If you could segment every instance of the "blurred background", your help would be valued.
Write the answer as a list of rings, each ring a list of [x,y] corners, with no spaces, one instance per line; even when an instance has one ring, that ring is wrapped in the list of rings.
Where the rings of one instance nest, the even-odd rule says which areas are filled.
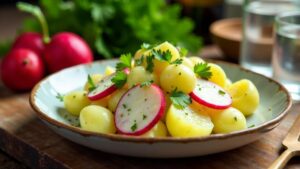
[[[184,47],[188,49],[191,53],[198,53],[204,45],[209,45],[214,42],[210,32],[210,27],[212,23],[223,18],[241,17],[242,0],[165,0],[139,1],[125,0],[111,1],[107,0],[99,1],[87,0],[83,1],[77,0],[70,1],[56,0],[43,0],[29,1],[27,0],[23,2],[29,2],[41,7],[46,17],[51,35],[57,32],[64,31],[69,31],[77,33],[87,41],[98,58],[103,58],[118,57],[120,53],[137,51],[136,50],[142,42],[154,43],[158,43],[166,40]],[[1,27],[0,34],[0,56],[4,55],[15,37],[22,32],[27,31],[34,31],[41,32],[41,28],[36,19],[29,14],[18,11],[15,5],[17,0],[2,0],[0,3],[0,23]]]

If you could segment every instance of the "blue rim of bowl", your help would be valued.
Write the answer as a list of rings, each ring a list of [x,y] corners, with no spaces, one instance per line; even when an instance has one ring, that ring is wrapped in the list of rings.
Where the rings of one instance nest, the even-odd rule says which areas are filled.
[[[287,114],[292,104],[291,96],[285,87],[277,81],[273,79],[252,71],[244,68],[236,64],[220,61],[207,59],[209,62],[226,64],[232,66],[237,67],[243,71],[250,72],[259,76],[262,76],[267,79],[271,82],[277,84],[279,87],[279,91],[283,91],[287,96],[287,100],[285,100],[287,103],[285,109],[275,118],[269,121],[267,121],[257,126],[243,130],[237,131],[231,133],[223,134],[213,134],[208,136],[200,137],[163,137],[149,138],[145,137],[131,136],[115,134],[108,134],[92,132],[83,130],[78,127],[71,126],[58,121],[53,119],[48,116],[42,111],[39,108],[36,104],[35,97],[37,91],[40,87],[41,83],[45,81],[50,77],[60,73],[60,72],[77,67],[84,66],[88,66],[97,63],[106,62],[106,60],[98,61],[89,64],[79,65],[64,69],[46,77],[41,81],[35,85],[31,92],[29,100],[31,106],[35,111],[37,115],[40,119],[49,123],[53,125],[58,128],[62,128],[75,133],[79,134],[84,137],[100,137],[104,139],[108,139],[112,141],[130,142],[143,143],[149,143],[151,144],[159,142],[181,143],[194,142],[203,142],[207,141],[227,139],[233,137],[250,134],[257,133],[264,133],[269,131],[276,127],[279,123]]]

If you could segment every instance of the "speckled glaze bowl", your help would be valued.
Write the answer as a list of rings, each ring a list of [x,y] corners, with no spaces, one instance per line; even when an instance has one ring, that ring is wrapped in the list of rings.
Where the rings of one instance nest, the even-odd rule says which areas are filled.
[[[182,157],[186,157],[204,155],[221,152],[243,146],[256,140],[277,126],[287,113],[291,105],[291,99],[286,89],[279,83],[262,75],[244,69],[236,65],[223,62],[216,62],[224,69],[228,76],[233,82],[244,78],[250,79],[257,87],[259,91],[261,99],[260,106],[253,115],[247,118],[247,122],[248,126],[255,126],[250,128],[228,134],[215,134],[205,137],[181,138],[174,138],[170,137],[164,138],[145,138],[112,134],[103,134],[85,131],[77,127],[78,123],[78,118],[69,115],[64,109],[63,104],[56,97],[57,93],[64,94],[74,90],[82,88],[86,80],[88,74],[104,72],[106,65],[115,66],[116,60],[98,61],[88,65],[81,65],[69,68],[56,73],[48,77],[35,86],[31,94],[30,102],[38,117],[48,126],[54,131],[60,135],[74,142],[88,147],[106,152],[124,155],[140,157],[167,158]]]

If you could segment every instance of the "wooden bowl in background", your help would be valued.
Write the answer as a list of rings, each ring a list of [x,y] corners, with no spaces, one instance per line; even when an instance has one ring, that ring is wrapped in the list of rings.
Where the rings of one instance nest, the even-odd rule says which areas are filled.
[[[213,41],[222,51],[226,57],[228,57],[230,60],[237,61],[239,60],[240,50],[240,46],[242,39],[242,19],[240,18],[231,18],[229,19],[225,19],[219,20],[213,23],[210,27],[210,31],[212,35]]]

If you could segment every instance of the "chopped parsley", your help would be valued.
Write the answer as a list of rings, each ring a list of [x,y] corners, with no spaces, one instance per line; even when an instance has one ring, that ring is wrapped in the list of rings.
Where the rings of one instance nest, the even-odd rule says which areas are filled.
[[[120,57],[120,62],[117,63],[116,68],[117,71],[120,71],[126,68],[130,68],[131,66],[132,55],[129,53],[127,54],[122,54]]]
[[[135,65],[137,66],[141,66],[143,64],[144,60],[144,55],[142,55],[139,59],[135,59]]]
[[[148,56],[146,58],[147,65],[146,70],[151,73],[153,72],[154,64],[153,62],[154,56],[152,55]]]
[[[148,80],[150,81],[145,81],[140,84],[141,87],[145,87],[146,86],[147,87],[151,85],[154,81],[152,80]]]
[[[212,76],[212,72],[210,70],[210,65],[209,67],[207,63],[199,63],[195,65],[194,68],[194,72],[199,76],[204,79],[208,79]]]
[[[147,117],[147,115],[143,114],[143,119],[144,121]]]
[[[122,104],[122,105],[125,110],[127,107],[127,105],[126,104]]]
[[[224,96],[226,94],[223,90],[219,90],[218,93],[219,95]]]
[[[59,101],[63,102],[64,98],[64,95],[63,95],[59,93],[57,93],[56,97]]]
[[[141,46],[141,49],[143,49],[147,50],[152,48],[152,45],[149,44],[144,42]]]
[[[237,121],[238,121],[237,117],[235,115],[234,120]]]
[[[176,88],[175,90],[171,92],[170,97],[171,100],[174,106],[178,108],[182,109],[186,107],[190,104],[191,104],[192,100],[191,100],[190,96],[180,91],[176,91],[178,90]]]
[[[154,58],[160,61],[165,61],[169,63],[170,63],[172,58],[172,54],[171,54],[170,50],[169,50],[162,52],[161,50],[157,50],[153,49],[152,52],[152,56],[153,54]]]
[[[182,64],[183,60],[184,59],[178,58],[180,59],[177,59],[174,61],[169,64],[173,64],[177,65]]]
[[[181,57],[185,57],[188,53],[188,50],[186,48],[182,47],[181,48],[180,46],[179,51]]]
[[[96,86],[91,76],[89,75],[91,74],[88,74],[88,78],[87,76],[89,86],[88,90],[91,91],[95,90],[96,88]]]
[[[134,131],[136,131],[137,127],[137,123],[135,119],[134,122],[132,126],[131,125],[131,130]]]
[[[127,74],[125,72],[121,71],[117,71],[115,75],[111,80],[115,85],[118,89],[119,88],[123,87],[127,80]]]
[[[251,128],[255,127],[255,124],[253,124],[248,127],[249,128]]]

